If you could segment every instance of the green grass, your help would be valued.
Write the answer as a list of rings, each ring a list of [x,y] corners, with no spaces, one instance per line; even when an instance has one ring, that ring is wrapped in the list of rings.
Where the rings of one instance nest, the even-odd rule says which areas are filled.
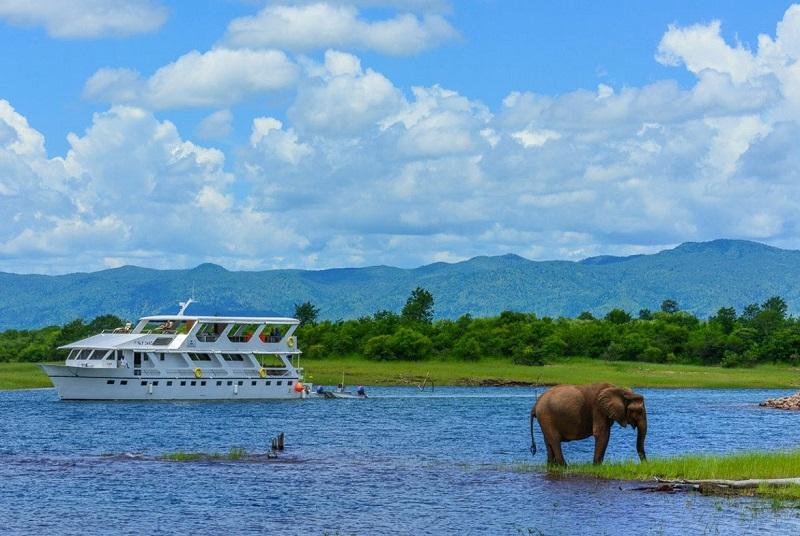
[[[767,388],[795,388],[800,386],[800,369],[784,365],[762,365],[754,368],[740,369],[687,365],[618,362],[573,358],[540,367],[515,365],[506,360],[488,359],[472,362],[443,361],[401,362],[377,362],[351,356],[350,358],[303,359],[307,381],[324,385],[334,385],[340,382],[344,371],[346,383],[350,385],[419,385],[428,372],[435,386],[454,385],[479,385],[483,382],[496,382],[511,381],[543,384],[608,382],[635,387]],[[0,389],[51,387],[51,382],[35,363],[0,363]]]
[[[751,452],[717,456],[711,455],[692,455],[661,459],[654,459],[641,463],[634,461],[608,463],[596,466],[592,464],[576,464],[561,468],[548,468],[549,474],[587,476],[611,480],[625,480],[652,481],[657,478],[668,480],[718,480],[774,479],[800,477],[800,450],[771,452]],[[787,506],[780,501],[789,502],[793,507],[800,503],[800,485],[776,486],[762,485],[754,489],[734,490],[736,495],[755,495],[776,500],[775,507]],[[513,470],[524,471],[539,471],[544,469],[541,465],[516,465]]]
[[[307,380],[316,384],[331,385],[340,383],[343,371],[348,385],[418,385],[429,371],[435,386],[452,385],[474,385],[489,381],[513,381],[544,384],[607,382],[623,385],[641,387],[764,388],[792,388],[800,386],[800,369],[784,365],[766,365],[744,369],[686,365],[619,362],[573,358],[540,367],[513,364],[506,360],[487,359],[473,362],[439,361],[407,362],[376,362],[358,358],[329,358],[325,359],[307,359],[302,362],[306,372]]]
[[[34,363],[0,363],[0,390],[32,388],[52,387],[52,384],[46,374]]]
[[[226,453],[216,453],[185,452],[181,451],[165,454],[159,457],[161,460],[168,461],[182,462],[203,461],[237,461],[246,457],[247,453],[245,449],[241,448],[232,448]]]
[[[655,478],[674,480],[730,479],[734,480],[800,477],[800,450],[771,452],[751,452],[719,456],[709,455],[694,455],[650,460],[642,463],[631,461],[608,463],[602,465],[582,464],[570,465],[564,468],[554,468],[551,472],[568,475],[586,475],[606,479],[629,480],[651,480]]]

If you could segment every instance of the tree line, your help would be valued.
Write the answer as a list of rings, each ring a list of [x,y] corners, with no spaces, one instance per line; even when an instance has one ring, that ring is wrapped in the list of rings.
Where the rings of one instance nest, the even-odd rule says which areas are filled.
[[[554,318],[521,312],[505,311],[494,317],[474,318],[467,314],[457,319],[434,320],[434,297],[425,288],[415,288],[400,312],[383,310],[357,319],[318,321],[320,311],[311,301],[295,305],[295,317],[302,322],[296,333],[305,358],[322,359],[331,356],[354,356],[378,361],[439,359],[469,361],[485,358],[501,358],[525,365],[540,365],[573,356],[609,360],[716,365],[735,367],[777,362],[800,365],[800,319],[787,315],[787,303],[780,297],[772,297],[762,303],[748,305],[740,313],[731,307],[723,307],[706,320],[680,309],[676,300],[666,299],[656,311],[641,309],[636,316],[621,309],[613,309],[600,319],[585,311],[575,318]],[[124,321],[112,315],[103,315],[88,323],[78,319],[59,327],[55,326],[34,330],[10,330],[0,333],[0,361],[39,361],[63,358],[63,351],[56,351],[57,346],[121,325]]]

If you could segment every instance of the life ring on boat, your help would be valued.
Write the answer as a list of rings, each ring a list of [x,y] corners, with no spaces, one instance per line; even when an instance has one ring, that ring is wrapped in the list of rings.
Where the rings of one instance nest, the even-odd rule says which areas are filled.
[[[266,378],[267,376],[267,372],[266,368],[261,367],[259,371],[259,376],[262,378]]]
[[[202,369],[198,367],[194,369],[194,376],[197,378],[201,378],[203,373]]]
[[[287,340],[287,346],[290,348],[294,347],[294,337],[289,337]]]

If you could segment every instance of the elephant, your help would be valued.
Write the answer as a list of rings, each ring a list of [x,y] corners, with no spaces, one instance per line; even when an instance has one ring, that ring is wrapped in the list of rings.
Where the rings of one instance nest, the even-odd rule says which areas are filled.
[[[615,421],[625,428],[629,424],[637,430],[637,451],[641,461],[646,461],[644,444],[647,431],[647,419],[644,397],[626,388],[618,387],[609,383],[597,383],[585,385],[558,385],[543,393],[537,400],[530,411],[531,453],[536,455],[536,446],[534,438],[534,419],[538,418],[546,444],[548,465],[566,465],[561,448],[561,442],[585,439],[592,435],[595,439],[594,464],[602,463],[609,440],[611,427]]]

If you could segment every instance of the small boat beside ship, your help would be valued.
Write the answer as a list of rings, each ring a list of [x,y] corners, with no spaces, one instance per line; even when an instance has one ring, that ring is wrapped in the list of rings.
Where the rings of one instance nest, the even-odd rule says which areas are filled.
[[[294,333],[300,323],[297,319],[281,317],[240,317],[194,316],[185,314],[191,300],[181,304],[178,314],[142,317],[137,323],[95,335],[61,347],[70,351],[64,365],[40,365],[51,379],[62,400],[172,400],[297,399],[307,397],[311,387],[302,385],[303,371],[299,364],[300,354]]]

